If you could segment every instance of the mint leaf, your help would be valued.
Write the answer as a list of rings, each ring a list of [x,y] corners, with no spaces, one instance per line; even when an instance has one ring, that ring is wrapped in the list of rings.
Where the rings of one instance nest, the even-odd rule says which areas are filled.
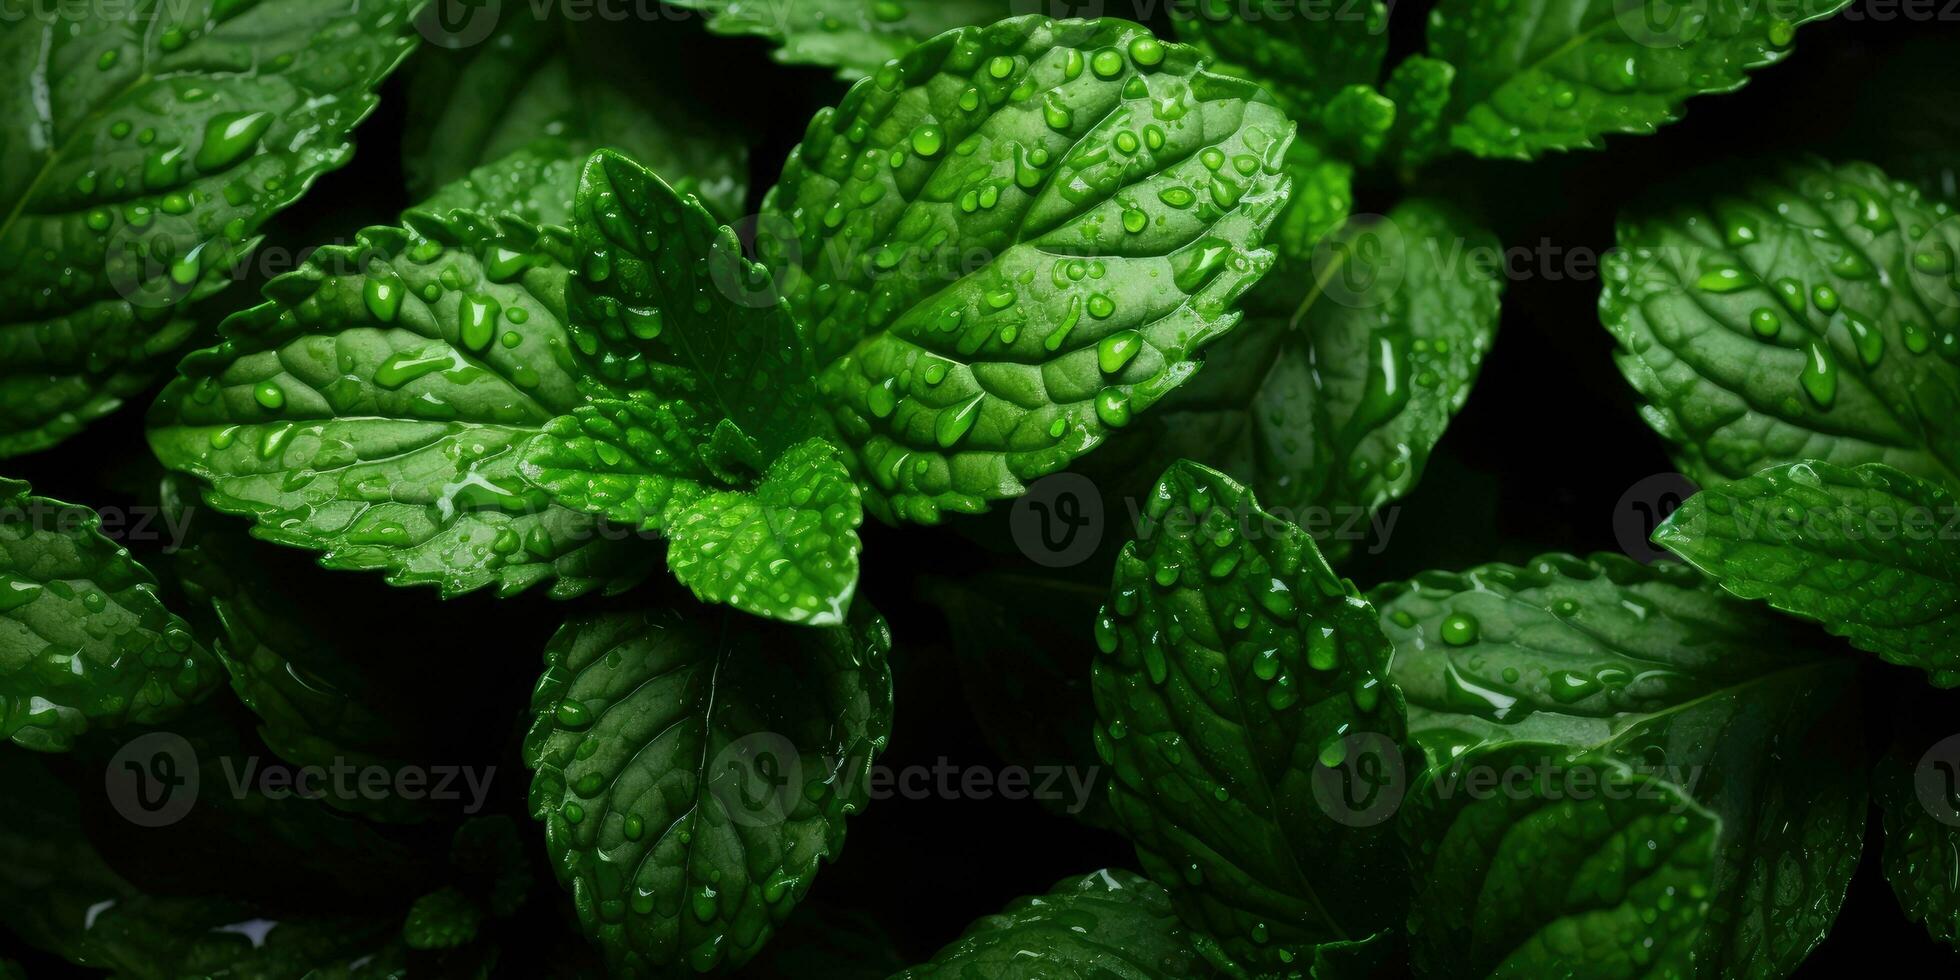
[[[928,977],[1018,976],[1030,969],[1030,961],[1039,962],[1041,977],[1166,980],[1207,975],[1209,971],[1178,920],[1164,889],[1141,875],[1122,869],[1108,869],[1060,881],[1046,894],[1016,899],[1003,912],[978,919],[960,939],[939,951],[931,961],[898,974],[893,980],[917,980]]]
[[[918,43],[955,28],[989,24],[1019,11],[1024,5],[1008,0],[883,0],[869,5],[861,0],[799,0],[790,4],[765,0],[673,0],[671,5],[705,12],[710,30],[718,34],[760,36],[781,45],[773,56],[783,63],[836,67],[840,76],[853,78],[874,73],[888,61],[902,55]]]
[[[1455,64],[1457,71],[1449,115],[1451,144],[1476,156],[1529,159],[1548,151],[1600,146],[1606,133],[1649,133],[1679,117],[1684,102],[1695,95],[1732,91],[1747,82],[1748,72],[1785,59],[1797,26],[1833,14],[1849,0],[1804,0],[1792,5],[1715,8],[1657,0],[1543,0],[1499,6],[1468,0],[1444,0],[1431,12],[1428,31],[1429,55]]]
[[[1384,221],[1354,222],[1294,263],[1290,245],[1287,276],[1270,279],[1247,300],[1249,321],[1208,355],[1206,372],[1171,400],[1149,430],[1157,459],[1181,455],[1208,462],[1249,483],[1276,513],[1328,537],[1323,547],[1340,557],[1363,536],[1364,516],[1407,494],[1420,478],[1429,455],[1468,395],[1497,327],[1502,279],[1478,262],[1498,249],[1495,238],[1440,202],[1417,198],[1399,204]]]
[[[1696,976],[1789,976],[1831,927],[1862,851],[1866,814],[1864,759],[1853,664],[1808,630],[1731,596],[1678,562],[1643,566],[1623,557],[1544,555],[1522,566],[1491,564],[1459,573],[1429,572],[1371,593],[1396,654],[1389,676],[1407,697],[1410,737],[1438,767],[1476,747],[1516,741],[1554,742],[1571,751],[1596,753],[1680,786],[1721,821],[1709,878],[1709,918],[1695,947]],[[1802,768],[1781,764],[1778,757],[1806,759]]]
[[[1952,779],[1953,756],[1919,740],[1903,741],[1877,762],[1872,782],[1884,826],[1883,871],[1907,920],[1923,923],[1930,937],[1960,950],[1960,794],[1954,793]],[[1899,751],[1908,745],[1916,752]],[[1945,724],[1942,718],[1933,727]]]
[[[485,215],[508,215],[530,225],[564,228],[571,227],[576,189],[588,152],[581,144],[554,137],[543,137],[475,169],[431,194],[416,210],[440,216],[459,209]]]
[[[1372,85],[1378,78],[1388,45],[1386,3],[1375,0],[1310,8],[1283,0],[1257,0],[1247,5],[1220,0],[1201,0],[1193,4],[1173,4],[1172,17],[1180,36],[1219,63],[1217,70],[1266,85],[1294,121],[1305,123],[1318,118],[1322,106],[1348,85]]]
[[[859,541],[857,530],[862,521],[861,491],[853,481],[838,449],[819,437],[790,448],[772,463],[753,492],[722,492],[697,501],[673,518],[668,562],[677,579],[703,601],[727,604],[761,616],[815,626],[841,625],[857,585]]]
[[[561,231],[464,213],[443,217],[411,212],[402,227],[367,228],[352,246],[323,246],[301,269],[267,284],[268,302],[226,320],[223,344],[188,356],[152,410],[149,442],[164,465],[206,480],[205,502],[222,511],[254,518],[256,536],[276,543],[321,551],[327,568],[382,570],[395,585],[434,584],[447,597],[492,585],[505,596],[552,578],[555,597],[623,588],[644,575],[644,546],[586,515],[552,505],[517,474],[518,447],[585,400],[563,354],[568,344],[564,292],[571,247]]]
[[[1621,220],[1619,249],[1607,260],[1600,316],[1619,344],[1618,366],[1649,404],[1642,415],[1671,445],[1682,472],[1703,485],[1750,475],[1772,464],[1818,459],[1844,466],[1878,461],[1926,478],[1960,486],[1960,374],[1946,357],[1960,328],[1960,281],[1954,273],[1960,230],[1951,210],[1866,165],[1837,166],[1806,159],[1736,182],[1697,201]]]
[[[482,916],[481,910],[458,889],[450,887],[422,896],[411,906],[403,927],[403,937],[409,948],[421,950],[452,949],[468,945],[476,939]]]
[[[1307,956],[1320,944],[1363,939],[1394,924],[1402,912],[1400,889],[1381,872],[1394,861],[1392,833],[1318,798],[1316,783],[1354,754],[1388,749],[1395,763],[1404,725],[1402,697],[1387,680],[1389,648],[1369,604],[1329,568],[1306,533],[1261,511],[1251,493],[1215,471],[1187,462],[1172,466],[1149,498],[1142,535],[1119,556],[1109,605],[1096,623],[1100,657],[1091,678],[1100,719],[1097,747],[1114,772],[1109,795],[1118,819],[1135,841],[1146,872],[1169,889],[1186,923],[1216,939],[1234,959],[1274,969]]]
[[[156,594],[156,579],[123,548],[99,532],[100,517],[88,508],[32,495],[26,483],[0,477],[0,735],[26,748],[54,752],[69,750],[78,736],[93,729],[165,723],[212,692],[223,672],[183,620],[166,609]]]
[[[1420,167],[1448,150],[1449,132],[1445,115],[1457,69],[1449,62],[1413,54],[1396,65],[1384,84],[1383,93],[1395,106],[1396,110],[1385,152],[1407,181]]]
[[[849,627],[805,629],[774,625],[729,611],[696,608],[609,614],[570,620],[552,641],[532,704],[536,719],[525,744],[526,761],[536,772],[531,791],[532,814],[545,823],[547,846],[562,885],[573,893],[583,929],[618,971],[642,974],[686,963],[698,971],[744,963],[768,939],[775,922],[807,892],[820,862],[841,849],[846,815],[865,805],[869,768],[891,729],[891,683],[886,661],[890,638],[882,619],[862,607]]]
[[[730,220],[745,212],[748,170],[746,142],[710,101],[686,93],[694,82],[685,50],[698,39],[657,18],[617,18],[548,5],[510,3],[473,10],[455,29],[436,19],[437,30],[452,32],[454,47],[434,46],[419,54],[408,72],[409,121],[403,137],[403,161],[412,194],[422,199],[466,177],[471,170],[521,151],[542,135],[562,140],[580,157],[607,146],[649,163],[684,193],[694,193],[716,214]],[[487,36],[476,38],[478,18],[495,20]]]
[[[1771,467],[1754,476],[1703,490],[1688,500],[1653,534],[1656,542],[1708,574],[1731,593],[1822,624],[1826,630],[1890,662],[1924,669],[1938,687],[1960,687],[1960,552],[1943,532],[1960,506],[1946,488],[1876,463],[1847,468],[1820,462]]]
[[[1556,744],[1522,742],[1477,749],[1429,774],[1401,812],[1419,892],[1408,920],[1416,969],[1426,977],[1581,976],[1604,978],[1686,976],[1694,971],[1697,937],[1709,917],[1708,895],[1720,821],[1671,784],[1640,775],[1607,757],[1572,755]],[[1479,777],[1501,779],[1497,789],[1475,790]]]
[[[17,9],[0,24],[0,89],[12,93],[0,115],[0,138],[8,148],[0,168],[0,411],[0,456],[36,451],[61,441],[147,387],[162,357],[194,333],[189,306],[226,286],[268,219],[302,195],[316,177],[345,163],[353,151],[348,134],[375,106],[374,90],[413,46],[408,0],[354,0],[331,8],[306,0],[270,0],[250,5],[191,0],[160,9],[131,3],[81,11],[35,6]]]
[[[1252,84],[1202,71],[1196,53],[1121,21],[1058,21],[1027,17],[941,35],[854,88],[837,110],[819,113],[765,203],[762,249],[815,348],[825,400],[874,515],[936,522],[943,512],[978,512],[1094,448],[1196,371],[1195,353],[1237,323],[1234,303],[1272,261],[1258,246],[1287,197],[1282,169],[1293,126]]]

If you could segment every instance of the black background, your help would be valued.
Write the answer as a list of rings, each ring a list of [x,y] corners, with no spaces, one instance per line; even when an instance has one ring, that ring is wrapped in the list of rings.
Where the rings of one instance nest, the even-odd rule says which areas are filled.
[[[1508,284],[1498,339],[1471,397],[1401,512],[1386,553],[1355,558],[1341,568],[1365,587],[1427,569],[1526,559],[1539,552],[1615,550],[1614,506],[1634,482],[1672,469],[1659,441],[1636,417],[1636,400],[1611,363],[1612,342],[1597,318],[1599,284],[1589,268],[1580,276],[1534,274]],[[1789,61],[1759,72],[1741,92],[1691,100],[1684,120],[1647,137],[1609,137],[1606,150],[1557,155],[1529,164],[1448,159],[1422,188],[1478,214],[1508,247],[1602,251],[1612,246],[1615,213],[1657,185],[1718,166],[1796,151],[1888,163],[1925,146],[1955,148],[1960,99],[1960,22],[1881,20],[1865,12],[1801,28]],[[865,912],[895,939],[901,960],[914,963],[1014,897],[1045,890],[1059,878],[1107,866],[1136,866],[1128,842],[1028,801],[887,798],[852,819],[843,857],[820,874],[807,904]],[[516,750],[541,649],[567,607],[533,595],[503,602],[479,595],[441,603],[423,589],[400,595],[369,576],[323,573],[266,545],[268,573],[388,636],[386,657],[468,761],[498,765],[498,805],[521,818],[541,877],[523,921],[502,935],[563,933],[570,903],[550,881],[536,825],[522,817],[525,774]],[[895,639],[897,725],[883,762],[894,769],[939,763],[995,769],[1010,762],[990,748],[971,712],[945,617],[921,595],[932,584],[990,571],[1033,571],[1014,550],[1004,509],[937,528],[867,526],[863,594],[890,619]],[[741,106],[755,139],[752,211],[811,113],[843,91],[824,71],[772,65],[761,41],[704,38],[691,47],[700,98]],[[359,153],[278,221],[270,245],[294,248],[345,237],[358,226],[388,222],[409,203],[400,187],[401,84],[397,77],[359,136]],[[1881,839],[1874,819],[1862,864],[1835,929],[1799,975],[1832,978],[1873,967],[1873,950],[1884,950],[1885,968],[1952,972],[1960,960],[1903,918],[1876,864]],[[136,502],[149,478],[139,404],[51,451],[6,464],[43,494],[94,505]],[[1920,675],[1873,665],[1866,686],[1872,745],[1885,745],[1887,706]],[[1428,4],[1406,3],[1393,13],[1391,62],[1418,49]],[[1086,617],[1044,638],[1085,672],[1092,642]],[[1095,558],[1065,574],[1077,582],[1104,585],[1124,528],[1113,528]],[[994,708],[1009,722],[1035,727],[1075,723],[1044,708],[1044,702]],[[1358,187],[1356,212],[1385,212],[1401,191],[1387,183]],[[508,975],[539,976],[552,953],[508,950]],[[1011,644],[985,653],[994,670],[1013,673],[1028,650]],[[28,954],[29,976],[63,976],[67,968]],[[1107,503],[1113,520],[1127,512],[1114,498]]]

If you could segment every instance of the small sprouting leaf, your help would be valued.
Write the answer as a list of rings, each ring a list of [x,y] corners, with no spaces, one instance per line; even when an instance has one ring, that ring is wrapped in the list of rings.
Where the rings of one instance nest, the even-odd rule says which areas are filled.
[[[834,67],[847,78],[869,75],[919,43],[954,28],[989,24],[1020,11],[1026,4],[1005,0],[801,0],[789,4],[775,0],[671,0],[672,5],[701,11],[707,15],[709,29],[717,34],[762,36],[780,45],[774,56],[783,63]]]
[[[88,508],[32,495],[27,484],[0,477],[0,737],[40,751],[66,751],[83,732],[127,724],[152,725],[167,722],[221,684],[224,670],[195,638],[189,626],[158,601],[155,578],[124,549],[99,532],[100,517]]]
[[[1600,317],[1619,343],[1619,369],[1649,404],[1641,414],[1669,443],[1683,472],[1703,486],[1751,475],[1770,465],[1817,458],[1846,467],[1874,461],[1960,487],[1960,372],[1950,359],[1960,325],[1960,224],[1949,205],[1928,199],[1871,167],[1801,160],[1741,181],[1702,182],[1721,189],[1662,211],[1622,218],[1617,248],[1607,259]]]
[[[0,20],[0,91],[13,92],[0,121],[0,380],[0,457],[53,446],[148,387],[162,358],[196,332],[190,306],[227,286],[267,220],[299,198],[317,177],[346,163],[354,150],[348,134],[376,105],[374,90],[414,46],[410,0],[269,0],[252,4],[191,0],[166,4],[109,4],[76,8],[16,7]]]
[[[1395,117],[1385,148],[1388,158],[1407,176],[1431,160],[1447,151],[1449,136],[1445,114],[1457,68],[1448,62],[1413,54],[1396,65],[1384,84],[1383,93],[1395,106]]]
[[[1695,946],[1696,977],[1788,977],[1831,928],[1862,851],[1867,809],[1855,664],[1818,633],[1730,595],[1679,562],[1644,566],[1622,556],[1543,555],[1522,566],[1491,564],[1459,573],[1429,572],[1371,593],[1396,654],[1389,677],[1407,697],[1409,738],[1435,767],[1480,746],[1519,741],[1555,742],[1574,752],[1603,754],[1643,774],[1678,784],[1721,821],[1709,882],[1709,920]]]
[[[1960,550],[1940,532],[1960,505],[1946,488],[1877,463],[1845,468],[1817,461],[1772,467],[1752,477],[1706,488],[1683,504],[1654,534],[1655,541],[1709,575],[1731,593],[1821,623],[1825,629],[1888,661],[1925,670],[1935,686],[1960,687]]]
[[[1344,773],[1399,772],[1404,703],[1386,676],[1390,651],[1371,606],[1329,568],[1307,533],[1260,510],[1252,494],[1219,473],[1181,462],[1167,471],[1150,498],[1138,540],[1126,545],[1118,560],[1110,601],[1095,627],[1102,656],[1093,666],[1092,687],[1099,713],[1098,750],[1113,770],[1110,801],[1151,877],[1168,887],[1186,923],[1216,939],[1234,960],[1273,968],[1309,956],[1321,944],[1363,939],[1395,924],[1402,913],[1403,883],[1383,870],[1395,864],[1393,833],[1384,825],[1402,785],[1341,786]]]
[[[263,540],[320,551],[328,568],[383,570],[395,585],[433,584],[448,596],[490,586],[507,595],[553,578],[552,593],[563,598],[599,588],[614,592],[638,580],[657,556],[628,532],[552,503],[517,474],[518,450],[551,420],[586,402],[564,353],[570,343],[564,295],[571,249],[562,231],[457,211],[442,217],[411,211],[404,227],[367,228],[351,246],[323,246],[298,270],[267,285],[268,302],[226,320],[223,344],[188,356],[151,411],[150,444],[163,464],[206,480],[205,501],[222,511],[250,516]]]
[[[1173,19],[1180,35],[1219,63],[1217,69],[1265,85],[1295,121],[1305,124],[1317,118],[1324,104],[1350,85],[1373,85],[1378,79],[1388,43],[1388,8],[1381,0],[1333,5],[1328,16],[1313,16],[1313,12],[1287,0],[1255,0],[1250,4],[1202,0],[1195,3],[1172,5]]]
[[[424,50],[406,71],[409,120],[403,139],[403,161],[411,193],[422,199],[460,181],[476,169],[521,152],[543,133],[559,139],[581,160],[595,148],[611,147],[648,163],[684,193],[696,193],[710,210],[730,221],[743,213],[747,197],[748,155],[743,137],[692,82],[684,47],[697,42],[662,19],[567,15],[570,9],[551,4],[542,17],[512,5],[471,14],[454,33],[455,47],[437,45]],[[496,20],[487,37],[475,38],[471,29],[480,17]],[[438,17],[431,27],[448,30]]]
[[[1800,0],[1796,3],[1723,8],[1655,0],[1537,0],[1527,3],[1497,4],[1468,0],[1444,0],[1430,13],[1427,53],[1455,65],[1456,75],[1448,115],[1452,145],[1478,156],[1529,159],[1547,151],[1601,146],[1603,134],[1648,133],[1678,118],[1684,102],[1695,95],[1732,91],[1747,82],[1748,72],[1786,58],[1797,26],[1833,14],[1850,0]]]
[[[1199,350],[1237,324],[1236,302],[1272,262],[1259,245],[1287,199],[1284,166],[1294,127],[1255,85],[1202,70],[1197,53],[1120,20],[1056,21],[1032,15],[938,36],[854,87],[837,109],[818,114],[765,202],[761,249],[815,348],[825,403],[875,515],[933,522],[944,512],[978,512],[1087,453],[1190,376]]]
[[[601,615],[568,621],[546,651],[547,668],[532,698],[536,719],[525,745],[526,762],[536,771],[530,798],[562,885],[572,892],[583,929],[619,971],[642,975],[685,964],[702,971],[749,960],[809,888],[821,861],[839,853],[846,817],[867,802],[869,769],[891,730],[890,636],[882,620],[860,604],[849,626],[816,629],[788,627],[713,608]]]
[[[836,448],[820,437],[789,448],[772,463],[752,492],[729,491],[702,498],[677,514],[671,522],[668,562],[677,579],[703,601],[724,603],[757,615],[815,626],[841,625],[857,586],[859,541],[857,531],[863,516],[860,492]]]
[[[1408,923],[1416,969],[1423,976],[1448,978],[1585,976],[1626,980],[1694,974],[1696,941],[1709,916],[1719,820],[1672,784],[1642,775],[1609,758],[1571,754],[1553,743],[1509,742],[1475,750],[1430,773],[1412,793],[1400,816],[1418,890]]]
[[[1121,869],[1108,869],[1060,881],[1046,894],[1016,899],[1004,911],[976,920],[961,938],[939,951],[931,961],[898,974],[893,980],[921,980],[932,977],[992,977],[1033,976],[1031,962],[1040,964],[1038,976],[1060,980],[1172,980],[1209,975],[1209,968],[1194,948],[1164,889],[1141,875]]]

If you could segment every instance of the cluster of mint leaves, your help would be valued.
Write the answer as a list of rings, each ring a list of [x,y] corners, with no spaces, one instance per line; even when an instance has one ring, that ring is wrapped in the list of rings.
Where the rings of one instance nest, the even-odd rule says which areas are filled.
[[[1705,487],[1655,537],[1694,567],[1554,555],[1360,589],[1335,571],[1344,547],[1286,519],[1317,507],[1375,511],[1411,491],[1493,342],[1503,283],[1441,252],[1495,242],[1460,206],[1419,196],[1350,222],[1357,173],[1403,180],[1458,155],[1523,161],[1653,129],[1787,55],[1797,28],[1842,1],[1650,16],[1645,3],[1437,4],[1422,53],[1389,67],[1386,6],[1331,19],[1280,16],[1282,3],[1180,5],[1174,44],[1133,23],[1025,17],[1003,0],[757,3],[693,1],[713,33],[765,37],[781,60],[861,76],[838,107],[818,113],[763,200],[753,260],[729,225],[747,196],[743,140],[637,73],[659,70],[590,22],[508,19],[481,45],[413,60],[405,170],[419,205],[310,258],[208,334],[214,301],[269,220],[353,152],[349,134],[418,42],[411,3],[191,2],[73,25],[26,18],[0,25],[16,87],[55,93],[11,118],[0,185],[0,453],[44,450],[153,385],[176,350],[201,337],[149,410],[168,505],[242,516],[254,537],[449,596],[542,588],[561,600],[640,589],[661,559],[696,599],[573,613],[547,648],[524,747],[532,810],[583,933],[617,976],[739,967],[760,954],[841,842],[892,727],[891,630],[857,591],[862,518],[929,524],[981,512],[1065,467],[1153,487],[1094,630],[1091,749],[1112,772],[1096,817],[1133,839],[1142,871],[1094,871],[987,918],[910,975],[1015,975],[1031,953],[1061,976],[1553,975],[1787,976],[1828,931],[1862,850],[1867,797],[1855,662],[1772,606],[1951,687],[1960,675],[1946,641],[1960,574],[1945,536],[1888,533],[1877,520],[1949,508],[1958,451],[1941,439],[1960,391],[1960,225],[1947,205],[1868,166],[1798,162],[1628,217],[1600,305],[1626,374],[1685,472]],[[98,532],[89,510],[0,481],[0,734],[25,749],[105,758],[116,734],[174,724],[212,761],[247,751],[212,709],[225,682],[287,761],[389,760],[384,696],[331,677],[334,650],[274,584],[253,580],[253,545],[229,525],[205,532],[159,578]],[[254,902],[144,894],[79,836],[75,793],[15,752],[5,781],[36,801],[4,836],[7,925],[67,959],[128,974],[399,975],[414,965],[484,972],[531,882],[515,826],[485,818],[447,829],[445,855],[399,855],[372,828],[435,822],[418,806],[242,800],[268,854],[298,839],[372,857],[341,872],[415,881],[399,915],[292,918],[241,945]],[[1916,801],[1904,744],[1880,764],[1888,875],[1908,912],[1944,941],[1960,930],[1951,830]],[[736,814],[706,766],[763,732],[812,764],[763,821]],[[1449,792],[1472,768],[1525,769],[1550,758],[1616,793],[1471,798]],[[1401,775],[1398,810],[1342,821],[1327,795],[1362,764]]]

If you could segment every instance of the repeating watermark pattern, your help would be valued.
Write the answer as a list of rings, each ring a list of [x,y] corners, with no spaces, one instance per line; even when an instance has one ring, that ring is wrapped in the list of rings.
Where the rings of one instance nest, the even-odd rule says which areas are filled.
[[[1241,497],[1228,512],[1215,507],[1201,515],[1189,507],[1170,507],[1160,516],[1152,517],[1140,499],[1126,501],[1138,541],[1144,541],[1166,530],[1174,534],[1189,534],[1204,530],[1214,531],[1229,527],[1241,541],[1254,542],[1278,540],[1299,528],[1323,544],[1339,541],[1363,546],[1368,554],[1378,554],[1385,550],[1399,517],[1399,506],[1386,506],[1375,511],[1359,506],[1291,506],[1261,502],[1255,510],[1252,502]],[[1221,523],[1218,513],[1227,514]]]
[[[1652,534],[1682,503],[1699,491],[1698,485],[1681,473],[1668,472],[1650,475],[1631,485],[1615,505],[1611,517],[1615,539],[1623,553],[1644,564],[1673,559],[1673,555],[1652,543]]]
[[[1919,759],[1913,774],[1914,790],[1918,802],[1930,817],[1946,826],[1960,827],[1960,733],[1933,744]]]
[[[219,786],[209,786],[198,754],[190,741],[172,732],[151,732],[126,743],[111,758],[104,772],[105,793],[114,810],[132,823],[148,829],[173,825],[191,814],[203,794],[221,789],[236,801],[256,796],[274,801],[297,798],[351,804],[394,800],[460,804],[463,813],[474,815],[484,809],[497,768],[456,765],[388,765],[337,758],[328,764],[296,766],[255,756],[216,758]]]

